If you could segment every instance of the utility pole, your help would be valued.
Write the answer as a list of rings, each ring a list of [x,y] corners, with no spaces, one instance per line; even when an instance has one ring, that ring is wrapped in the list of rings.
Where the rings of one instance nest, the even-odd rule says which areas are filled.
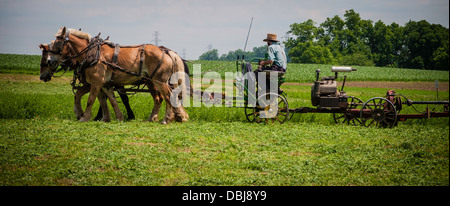
[[[156,46],[160,46],[158,44],[158,42],[162,40],[158,39],[159,32],[157,31],[155,31],[154,36],[155,37],[153,41],[154,41]]]
[[[209,44],[208,47],[208,51],[211,51],[212,49],[212,44]]]
[[[182,58],[185,59],[186,59],[185,54],[186,56],[186,52],[184,47],[182,50]]]
[[[289,39],[291,37],[289,36],[289,32],[286,32],[284,36],[280,38],[285,39],[286,43]]]

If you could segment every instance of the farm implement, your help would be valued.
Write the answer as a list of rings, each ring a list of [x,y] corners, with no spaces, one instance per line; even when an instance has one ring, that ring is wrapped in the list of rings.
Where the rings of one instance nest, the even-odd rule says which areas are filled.
[[[364,101],[356,97],[347,95],[344,89],[347,76],[343,77],[342,87],[338,88],[337,80],[339,73],[346,73],[355,72],[356,68],[346,67],[331,67],[331,71],[336,75],[320,78],[320,69],[316,70],[316,78],[311,89],[311,102],[313,107],[300,107],[294,109],[290,108],[286,97],[286,93],[279,88],[285,81],[284,73],[280,72],[265,71],[267,82],[270,73],[276,73],[278,86],[277,92],[264,92],[269,90],[264,88],[261,93],[261,88],[256,81],[245,73],[251,71],[246,67],[253,62],[259,61],[262,59],[253,59],[248,63],[246,63],[243,56],[241,60],[238,55],[236,63],[237,71],[242,75],[237,77],[235,85],[244,96],[244,104],[245,114],[248,121],[261,123],[276,122],[283,123],[288,120],[296,113],[332,113],[335,123],[340,124],[371,126],[392,128],[398,124],[398,121],[405,121],[408,119],[416,119],[444,117],[449,117],[449,113],[448,109],[449,101],[412,101],[401,94],[397,94],[394,90],[388,90],[385,97],[374,97],[364,102]],[[405,106],[413,107],[418,113],[414,114],[402,114],[400,113]],[[435,105],[435,108],[440,105],[444,106],[443,112],[437,112],[433,109],[429,109],[429,105]],[[414,106],[417,105],[427,105],[426,112],[419,112]],[[258,92],[251,92],[251,88],[255,88]]]

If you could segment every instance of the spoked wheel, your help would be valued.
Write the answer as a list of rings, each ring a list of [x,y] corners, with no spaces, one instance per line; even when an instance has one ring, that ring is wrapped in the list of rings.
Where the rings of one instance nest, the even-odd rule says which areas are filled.
[[[384,98],[379,97],[375,97],[365,102],[361,110],[360,115],[362,121],[364,126],[368,127],[373,126],[386,128],[387,127],[391,128],[396,125],[397,116],[397,112],[394,104],[390,101]]]
[[[281,91],[281,93],[279,92],[280,95],[286,100],[287,100],[287,94],[285,92]],[[288,120],[292,119],[292,118],[295,113],[296,112],[289,112],[290,117],[289,115]]]
[[[360,98],[350,96],[349,98],[348,96],[348,100],[350,100],[348,108],[346,112],[342,113],[333,113],[333,117],[336,124],[343,124],[347,123],[348,125],[357,126],[363,124],[359,113],[351,112],[350,111],[350,110],[354,110],[361,106],[363,102]]]
[[[268,94],[261,95],[256,102],[256,106],[253,111],[255,115],[255,121],[259,123],[266,122],[264,123],[273,122],[278,122],[282,124],[289,119],[289,112],[288,103],[286,99],[282,96],[278,94],[272,93],[266,93]]]
[[[255,120],[256,115],[255,114],[254,107],[250,107],[246,102],[244,108],[245,109],[245,113],[246,117],[249,122],[254,122]]]

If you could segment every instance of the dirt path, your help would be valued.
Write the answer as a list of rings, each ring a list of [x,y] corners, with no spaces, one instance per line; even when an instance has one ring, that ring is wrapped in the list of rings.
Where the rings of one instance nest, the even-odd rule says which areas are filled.
[[[435,91],[436,89],[434,83],[435,82],[346,82],[345,87],[352,87],[371,88],[375,88],[398,89],[405,89],[422,90]],[[439,82],[439,91],[449,91],[449,82]],[[291,83],[287,82],[286,85],[312,85],[312,83]],[[343,84],[340,82],[338,83],[339,87]]]
[[[38,82],[44,82],[40,80],[39,75],[21,74],[10,74],[0,73],[0,80],[3,81],[19,81]],[[62,83],[66,82],[70,84],[70,81],[74,78],[70,77],[59,77],[57,78],[53,78],[52,77],[51,82],[55,82]]]
[[[436,90],[434,82],[346,82],[345,87],[353,87],[370,88],[374,88],[399,89],[406,89],[423,90],[434,91]],[[24,81],[39,82],[39,75],[17,74],[0,74],[0,80],[5,81]],[[73,77],[61,77],[57,78],[52,78],[51,82],[65,82],[70,83]],[[439,91],[449,91],[449,82],[439,82]],[[305,86],[312,85],[312,83],[301,83],[287,82],[283,84],[290,85],[300,85]],[[343,82],[339,82],[339,88]]]

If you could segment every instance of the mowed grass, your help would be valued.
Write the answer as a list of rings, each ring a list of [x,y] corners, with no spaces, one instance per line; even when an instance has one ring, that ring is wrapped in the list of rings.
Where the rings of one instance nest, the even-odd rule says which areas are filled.
[[[225,122],[221,123],[192,121],[184,124],[176,123],[165,126],[154,123],[145,123],[140,121],[103,123],[103,122],[80,123],[72,120],[41,120],[37,119],[17,120],[1,119],[2,135],[0,149],[2,153],[0,179],[2,185],[448,185],[449,180],[448,143],[448,127],[425,127],[421,125],[402,125],[393,129],[383,129],[288,122],[282,125],[264,125],[241,122]]]
[[[0,79],[0,185],[434,185],[449,185],[449,118],[414,120],[409,120],[392,129],[368,128],[360,126],[335,125],[331,114],[295,114],[292,119],[284,124],[259,124],[246,122],[242,108],[214,107],[188,107],[190,122],[165,125],[143,121],[151,114],[152,100],[149,94],[139,93],[130,98],[137,120],[122,122],[113,121],[109,123],[97,122],[79,123],[73,112],[73,96],[69,82],[60,81],[44,83],[19,75]],[[287,92],[290,108],[310,106],[310,86],[282,85],[283,90]],[[386,95],[386,88],[346,88],[347,93],[365,101],[373,97]],[[417,90],[397,90],[413,100],[435,100],[435,92]],[[448,91],[439,93],[440,98],[448,98]],[[402,112],[415,112],[409,107]],[[93,116],[99,107],[96,101]],[[122,112],[126,115],[125,108],[120,104]],[[165,114],[163,107],[159,119]],[[86,95],[82,101],[85,108]]]

